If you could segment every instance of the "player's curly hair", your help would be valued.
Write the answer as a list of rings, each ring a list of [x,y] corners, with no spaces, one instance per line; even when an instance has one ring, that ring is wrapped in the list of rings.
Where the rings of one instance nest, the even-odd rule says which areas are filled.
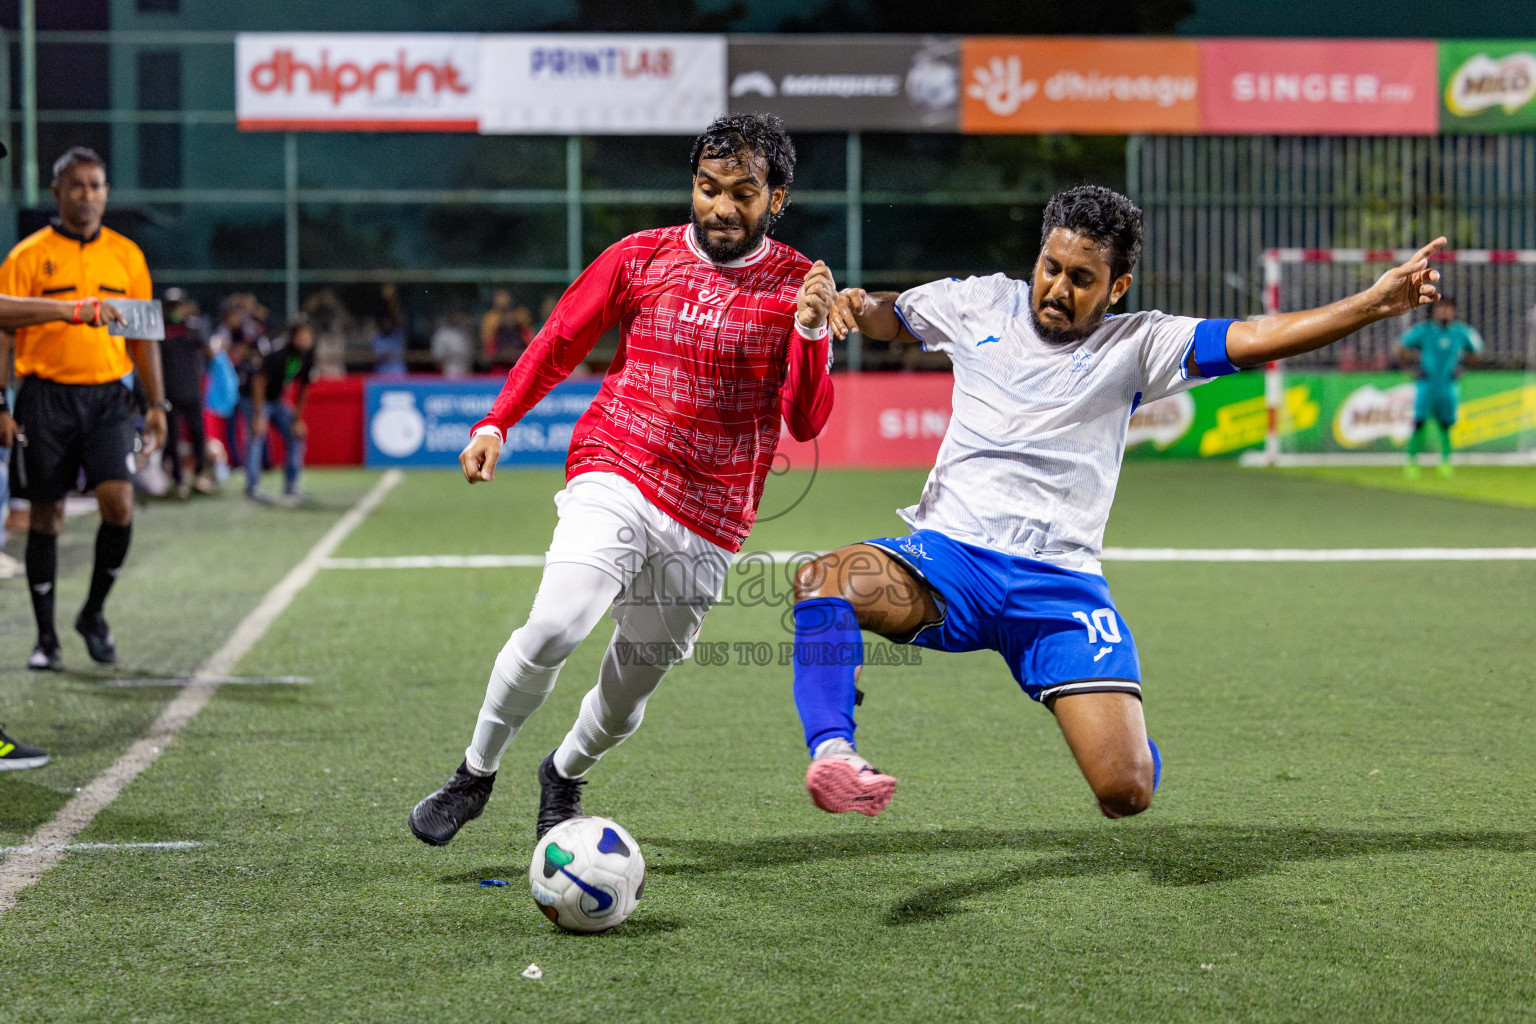
[[[1112,274],[1115,279],[1131,271],[1139,260],[1143,244],[1143,212],[1127,197],[1107,187],[1092,185],[1084,185],[1061,191],[1051,198],[1044,210],[1041,239],[1042,248],[1053,229],[1060,227],[1082,235],[1108,247]]]
[[[793,181],[796,158],[795,146],[780,117],[766,113],[728,115],[718,118],[693,140],[690,158],[690,173],[696,173],[702,159],[714,159],[737,155],[745,152],[760,156],[767,162],[767,183],[770,189],[781,188],[788,190]],[[779,215],[789,206],[789,199],[787,194]],[[770,224],[778,218],[771,215]]]

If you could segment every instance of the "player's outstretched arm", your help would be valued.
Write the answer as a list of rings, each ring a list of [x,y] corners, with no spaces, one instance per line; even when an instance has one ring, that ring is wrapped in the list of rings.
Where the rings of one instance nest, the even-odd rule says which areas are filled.
[[[1439,271],[1428,268],[1430,257],[1448,243],[1442,236],[1422,248],[1409,261],[1384,273],[1371,288],[1326,306],[1292,313],[1270,315],[1258,321],[1232,324],[1227,335],[1227,357],[1234,364],[1245,368],[1319,349],[1377,321],[1398,316],[1438,299]]]
[[[900,341],[916,344],[921,342],[906,330],[896,311],[897,292],[868,292],[861,288],[848,288],[839,292],[829,319],[832,330],[839,340],[846,338],[848,334],[858,330],[874,341]]]

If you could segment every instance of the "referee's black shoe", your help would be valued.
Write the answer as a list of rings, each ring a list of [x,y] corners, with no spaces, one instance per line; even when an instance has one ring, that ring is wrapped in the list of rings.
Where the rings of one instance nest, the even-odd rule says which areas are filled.
[[[56,637],[52,638],[40,638],[28,660],[27,666],[30,670],[39,671],[51,671],[58,672],[63,670],[63,663],[61,649]]]
[[[408,824],[412,833],[423,842],[436,846],[446,845],[466,823],[480,816],[491,793],[495,778],[495,772],[488,776],[476,776],[469,771],[466,763],[461,763],[444,786],[420,801],[409,815]]]
[[[3,726],[0,726],[0,771],[22,770],[42,767],[49,762],[49,755],[46,750],[18,742],[4,733]]]
[[[75,628],[84,639],[90,658],[99,664],[114,665],[118,661],[114,638],[101,612],[89,613],[83,609],[75,622]]]

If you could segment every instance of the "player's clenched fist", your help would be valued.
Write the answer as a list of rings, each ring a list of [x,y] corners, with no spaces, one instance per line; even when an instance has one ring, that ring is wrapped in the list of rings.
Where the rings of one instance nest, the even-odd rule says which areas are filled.
[[[807,273],[797,294],[797,318],[801,326],[809,330],[818,328],[825,324],[836,300],[836,287],[831,271],[822,261],[817,261]]]
[[[829,318],[830,327],[838,339],[844,339],[849,333],[858,332],[857,317],[865,313],[868,300],[868,293],[863,288],[847,288],[837,293],[836,300]]]
[[[473,484],[483,481],[492,481],[503,443],[496,436],[489,434],[481,434],[473,437],[469,445],[461,452],[460,459],[461,467],[468,482]]]

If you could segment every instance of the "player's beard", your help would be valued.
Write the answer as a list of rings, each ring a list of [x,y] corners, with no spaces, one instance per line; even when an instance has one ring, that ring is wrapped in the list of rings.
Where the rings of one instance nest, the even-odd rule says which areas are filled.
[[[1036,307],[1031,303],[1030,313],[1034,329],[1037,335],[1045,341],[1058,344],[1064,344],[1078,341],[1089,336],[1101,326],[1105,318],[1110,303],[1107,296],[1092,312],[1086,321],[1080,325],[1076,322],[1066,327],[1054,327],[1042,320]]]
[[[765,236],[770,225],[770,217],[765,215],[750,229],[745,231],[739,241],[729,242],[713,242],[690,207],[690,220],[695,239],[703,251],[714,263],[727,263],[742,258],[755,250]]]

